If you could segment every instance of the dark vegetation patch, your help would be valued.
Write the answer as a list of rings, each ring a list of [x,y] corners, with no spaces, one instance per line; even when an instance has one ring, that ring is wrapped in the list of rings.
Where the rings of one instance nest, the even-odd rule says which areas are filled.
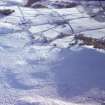
[[[98,39],[90,37],[88,37],[83,35],[79,35],[74,37],[78,40],[82,40],[84,45],[93,45],[94,48],[103,49],[105,49],[105,40],[103,39]]]
[[[14,12],[15,12],[15,10],[7,9],[1,9],[0,12],[1,15],[5,15],[5,16],[9,15]]]

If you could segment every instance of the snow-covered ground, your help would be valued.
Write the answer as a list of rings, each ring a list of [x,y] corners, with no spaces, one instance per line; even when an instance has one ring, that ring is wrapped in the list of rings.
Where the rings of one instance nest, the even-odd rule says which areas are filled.
[[[56,77],[55,70],[56,66],[58,67],[63,60],[67,62],[63,56],[61,58],[60,54],[68,47],[72,58],[72,52],[80,52],[82,48],[78,46],[78,43],[74,40],[74,35],[77,35],[81,33],[87,36],[97,38],[101,38],[105,37],[105,21],[101,22],[89,16],[91,15],[84,11],[84,7],[80,6],[68,9],[55,9],[51,8],[41,9],[34,9],[21,6],[25,3],[19,0],[14,3],[14,0],[10,0],[7,2],[4,0],[0,2],[0,9],[11,9],[16,11],[8,16],[0,16],[0,105],[86,105],[100,105],[99,101],[92,101],[80,102],[71,102],[70,97],[65,96],[65,97],[58,95],[63,92],[69,91],[66,85],[71,85],[67,83],[64,87],[66,89],[62,89],[63,87],[59,87],[64,84],[60,83],[70,80],[62,76],[63,73],[62,68],[58,69],[58,72],[60,69],[62,74],[59,73],[60,77]],[[96,74],[95,76],[101,79],[100,75]],[[75,82],[76,83],[70,83],[74,86],[79,83]],[[80,80],[81,85],[84,81]],[[55,78],[58,78],[58,84]],[[68,70],[65,66],[64,70]],[[74,79],[78,80],[78,76]],[[101,57],[104,58],[104,53]],[[96,81],[95,85],[99,84]],[[98,56],[96,61],[100,55],[96,54]],[[70,68],[69,64],[66,65]],[[76,62],[74,58],[74,64]],[[92,88],[98,88],[93,86]],[[99,82],[104,83],[100,80]],[[70,75],[72,73],[72,72],[68,74]],[[95,93],[98,90],[96,89]],[[93,62],[93,66],[95,66],[94,64]],[[102,63],[98,63],[101,65]],[[75,78],[71,78],[71,80]],[[60,90],[58,90],[58,86]],[[67,102],[66,97],[68,100]],[[91,52],[88,53],[91,54]],[[91,64],[88,65],[91,66]],[[66,74],[63,75],[66,76]],[[101,93],[104,94],[104,92]],[[86,53],[87,55],[87,50]],[[71,64],[72,66],[72,61]],[[103,72],[103,67],[102,70]],[[75,72],[74,73],[75,76]]]

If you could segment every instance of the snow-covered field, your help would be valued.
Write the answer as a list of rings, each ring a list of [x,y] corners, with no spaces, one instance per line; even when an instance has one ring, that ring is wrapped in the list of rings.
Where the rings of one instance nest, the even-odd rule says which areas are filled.
[[[2,0],[0,3],[0,9],[11,9],[16,11],[8,16],[0,15],[0,105],[100,105],[100,103],[104,103],[104,88],[105,90],[104,81],[104,67],[105,55],[90,49],[85,51],[83,47],[80,47],[74,38],[74,35],[77,35],[81,33],[87,36],[100,39],[105,37],[105,21],[101,22],[98,20],[90,17],[90,14],[86,12],[83,6],[80,6],[72,8],[60,9],[46,8],[38,9],[34,9],[27,7],[22,7],[25,3],[20,0],[14,2],[14,0]],[[87,75],[86,84],[84,80],[86,73],[81,70],[86,69]],[[95,67],[95,63],[96,64],[99,64],[100,68],[98,66]],[[99,71],[99,68],[102,70],[102,75]],[[83,64],[86,66],[82,66],[82,62],[87,62]],[[82,58],[82,54],[87,59]],[[68,53],[64,53],[68,49]],[[100,94],[99,96],[95,96],[96,94]],[[93,94],[92,99],[90,94]],[[92,56],[94,60],[91,61]],[[76,64],[79,71],[77,71]],[[92,69],[94,71],[91,73],[90,73]],[[95,70],[99,73],[94,74],[96,71]],[[78,77],[79,74],[82,77]],[[88,77],[90,74],[90,80]],[[103,91],[100,91],[101,87]],[[88,54],[89,58],[86,56]],[[96,61],[99,59],[98,63]],[[91,77],[94,75],[94,78]],[[96,82],[93,81],[96,79]],[[83,61],[79,60],[82,59]],[[77,56],[77,58],[74,57]],[[90,67],[93,66],[93,68]]]

